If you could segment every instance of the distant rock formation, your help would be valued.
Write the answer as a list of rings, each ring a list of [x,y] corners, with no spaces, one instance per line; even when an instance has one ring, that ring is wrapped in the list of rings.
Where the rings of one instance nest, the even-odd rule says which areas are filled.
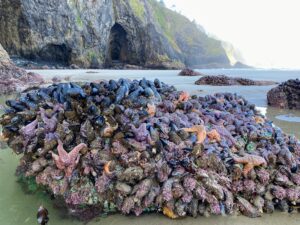
[[[197,25],[178,13],[171,10],[155,0],[91,0],[87,1],[75,0],[49,0],[45,1],[35,0],[0,0],[0,39],[4,47],[10,54],[38,60],[55,61],[69,65],[73,64],[83,67],[95,68],[110,67],[120,67],[127,64],[153,68],[162,68],[173,69],[187,66],[195,68],[212,67],[230,67],[229,60],[221,42],[207,36]]]
[[[222,86],[240,85],[245,86],[259,86],[272,85],[276,84],[276,82],[270,81],[255,81],[250,79],[242,78],[238,78],[230,77],[223,75],[211,76],[213,75],[208,75],[203,77],[202,77],[194,83],[198,85],[203,85]]]
[[[186,68],[182,70],[179,74],[181,76],[197,76],[202,75],[201,73],[193,70],[193,69]]]
[[[239,62],[236,62],[233,66],[234,68],[241,69],[254,68],[243,63],[238,61]]]
[[[43,78],[39,75],[34,73],[27,73],[25,70],[15,66],[10,60],[10,59],[7,53],[3,48],[1,44],[0,45],[0,94],[7,94],[22,90],[32,86],[38,85],[44,82]]]
[[[300,109],[300,80],[298,79],[291,79],[270,90],[267,95],[268,104],[271,106],[276,107],[290,109]]]
[[[241,52],[230,43],[228,42],[222,41],[222,45],[225,50],[226,53],[230,61],[230,63],[233,67],[237,68],[241,68],[237,66],[241,66],[245,66],[245,59],[243,57]],[[245,67],[241,67],[243,68]]]

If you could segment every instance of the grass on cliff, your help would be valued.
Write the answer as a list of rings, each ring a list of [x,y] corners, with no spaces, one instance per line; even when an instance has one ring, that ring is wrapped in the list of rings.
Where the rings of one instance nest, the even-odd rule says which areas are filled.
[[[188,48],[198,47],[200,46],[203,51],[203,53],[212,56],[216,56],[223,55],[225,52],[221,44],[221,42],[209,37],[197,27],[198,25],[190,21],[189,19],[182,15],[165,7],[162,3],[160,3],[155,0],[149,0],[156,20],[162,29],[166,38],[167,38],[173,47],[179,52],[186,50]]]
[[[138,0],[129,0],[129,3],[131,7],[132,8],[134,13],[137,17],[143,21],[143,20],[145,13],[145,9],[143,4]]]

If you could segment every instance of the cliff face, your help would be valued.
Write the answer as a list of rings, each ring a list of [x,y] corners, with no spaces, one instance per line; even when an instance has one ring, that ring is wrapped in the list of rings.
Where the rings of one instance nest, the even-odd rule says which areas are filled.
[[[63,62],[68,65],[75,64],[84,67],[97,67],[110,66],[115,63],[119,62],[155,68],[155,67],[178,68],[184,66],[198,66],[213,65],[225,67],[229,65],[229,60],[220,42],[210,38],[194,24],[181,15],[166,8],[154,0],[46,0],[0,0],[0,41],[10,54],[18,55],[32,59],[39,59]]]

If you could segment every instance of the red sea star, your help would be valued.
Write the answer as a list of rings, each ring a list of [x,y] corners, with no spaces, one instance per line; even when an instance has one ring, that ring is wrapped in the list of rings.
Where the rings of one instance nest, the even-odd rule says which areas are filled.
[[[63,147],[63,143],[59,140],[58,141],[58,145],[57,149],[58,151],[58,155],[52,152],[50,152],[52,155],[52,157],[58,169],[63,170],[64,170],[66,177],[70,177],[71,176],[73,171],[77,165],[79,161],[80,157],[79,153],[82,149],[87,147],[86,144],[82,143],[77,146],[71,151],[69,153],[65,151]]]

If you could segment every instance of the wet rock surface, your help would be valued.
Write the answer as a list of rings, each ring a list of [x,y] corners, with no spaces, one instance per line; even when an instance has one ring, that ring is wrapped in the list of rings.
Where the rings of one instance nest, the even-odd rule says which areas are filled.
[[[62,200],[71,214],[82,219],[90,219],[101,214],[117,212],[138,215],[148,212],[160,212],[171,218],[212,214],[216,215],[241,213],[250,217],[260,216],[263,212],[270,213],[277,209],[290,212],[297,209],[300,199],[300,177],[299,164],[300,148],[299,141],[293,136],[287,135],[256,111],[254,106],[239,96],[227,93],[204,97],[190,96],[185,92],[179,92],[173,87],[156,80],[152,82],[144,79],[140,81],[121,80],[96,83],[87,83],[81,86],[73,83],[58,84],[22,93],[16,100],[9,100],[0,122],[3,127],[2,139],[6,140],[15,153],[22,155],[16,175],[31,179],[48,190],[54,198]]]
[[[242,78],[229,77],[224,75],[218,75],[216,76],[208,75],[202,77],[194,83],[198,85],[203,85],[222,86],[240,85],[245,86],[259,86],[272,85],[276,84],[276,82],[270,81],[255,81],[250,79]]]
[[[2,48],[1,43],[0,46],[0,94],[7,94],[23,90],[29,87],[37,85],[43,83],[43,79],[40,75],[33,73],[28,73],[23,69],[20,68],[16,66],[11,62],[9,57],[6,51]]]
[[[202,75],[201,73],[193,70],[193,69],[186,68],[182,70],[179,74],[181,76],[198,76]]]
[[[300,80],[298,79],[293,80],[291,79],[270,90],[267,95],[268,104],[271,106],[282,108],[291,109],[300,109]]]

